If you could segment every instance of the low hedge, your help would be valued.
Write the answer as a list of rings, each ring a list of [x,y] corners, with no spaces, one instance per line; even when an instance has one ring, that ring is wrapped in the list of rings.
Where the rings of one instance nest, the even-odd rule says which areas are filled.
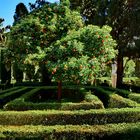
[[[63,111],[58,110],[39,111],[26,111],[22,112],[10,111],[1,111],[0,114],[0,125],[57,125],[55,124],[64,125],[68,124],[79,125],[86,124],[90,125],[97,124],[118,123],[129,122],[139,122],[140,120],[140,112],[139,108],[133,108],[133,109],[129,108],[121,109],[107,109],[91,110]]]
[[[4,104],[5,104],[10,101],[20,96],[26,92],[30,90],[30,88],[24,87],[21,88],[13,91],[10,91],[10,92],[0,95],[0,107],[2,108]]]
[[[34,95],[35,95],[42,90],[47,90],[45,91],[50,90],[54,90],[55,91],[56,89],[56,92],[58,87],[54,86],[43,86],[41,87],[35,87],[34,89],[27,93],[22,96],[21,98],[25,98],[23,99],[28,102],[32,102],[32,99]],[[82,98],[80,97],[84,98],[81,96],[85,96],[84,92],[83,94],[84,90],[85,89],[75,88],[69,87],[68,89],[71,90],[78,90],[78,92],[76,96],[78,95],[78,98]],[[63,90],[65,90],[66,88],[67,87],[63,87]],[[73,99],[75,97],[74,95]],[[66,95],[68,94],[67,92]],[[63,97],[63,94],[62,95]]]
[[[132,99],[123,98],[123,97],[116,94],[112,94],[109,100],[108,107],[111,108],[121,108],[130,107],[131,108],[136,107],[140,107],[140,103],[139,105],[137,102],[130,100]]]
[[[0,92],[0,95],[13,91],[19,89],[21,87],[13,87],[5,90],[1,90]]]
[[[58,125],[54,126],[11,126],[0,126],[0,138],[4,140],[9,140],[22,139],[43,140],[45,139],[50,140],[75,140],[92,140],[96,139],[103,140],[107,139],[120,140],[139,140],[140,138],[140,123],[134,124],[136,123],[125,124],[127,123],[123,123],[122,124],[118,124],[98,125],[93,126],[85,125],[68,125],[62,126]]]
[[[56,103],[37,103],[25,102],[21,100],[15,100],[17,101],[7,103],[4,107],[5,110],[15,110],[19,111],[32,110],[45,110],[49,109],[64,110],[78,110],[82,109],[86,110],[91,109],[101,109],[103,108],[102,104],[89,102],[73,103],[67,102],[69,103],[58,103],[60,102]]]
[[[106,90],[115,92],[117,94],[125,98],[128,98],[129,94],[130,94],[132,93],[127,90],[120,89],[116,88],[108,87],[101,87],[104,88]]]
[[[129,94],[128,98],[129,96],[129,100],[130,99],[137,102],[138,103],[140,103],[140,94],[134,93],[130,94]]]
[[[84,94],[84,101],[93,103],[94,104],[99,104],[103,107],[101,108],[104,108],[104,106],[102,102],[98,97],[91,93],[91,91],[86,91],[85,89],[82,93]]]
[[[4,107],[5,110],[36,110],[53,109],[66,110],[70,110],[85,109],[99,109],[104,108],[103,104],[96,96],[91,94],[91,93],[84,91],[86,90],[82,90],[79,92],[85,96],[83,101],[78,103],[66,102],[53,102],[49,103],[45,102],[39,103],[30,102],[29,99],[30,97],[31,99],[33,95],[41,89],[41,88],[36,88],[30,91],[16,99],[6,104]],[[54,87],[46,87],[47,90],[48,89]]]
[[[112,91],[108,91],[100,87],[95,87],[93,90],[94,94],[100,98],[104,104],[105,107],[110,108],[117,108],[132,107],[139,107],[140,105],[140,104],[137,104],[136,102],[129,99],[124,98],[114,93],[117,93]]]
[[[92,93],[96,95],[103,103],[106,108],[108,107],[110,96],[112,93],[113,92],[106,91],[103,89],[99,87],[95,87],[92,89]]]

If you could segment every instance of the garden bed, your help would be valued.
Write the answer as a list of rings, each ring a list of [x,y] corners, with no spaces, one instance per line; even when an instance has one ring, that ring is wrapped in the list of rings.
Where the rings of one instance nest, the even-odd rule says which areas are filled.
[[[46,139],[55,140],[63,140],[61,139],[70,140],[74,140],[72,139],[79,140],[85,140],[98,139],[103,140],[107,139],[120,140],[139,140],[140,138],[140,123],[131,123],[125,124],[127,123],[123,123],[121,124],[117,124],[97,125],[92,126],[86,125],[66,125],[62,126],[58,125],[54,126],[27,126],[29,125],[23,126],[0,126],[0,138],[3,140],[7,140],[23,139],[42,140]]]
[[[93,95],[94,93],[103,103],[106,109],[107,108],[122,108],[129,107],[131,108],[136,107],[140,107],[140,104],[139,104],[136,102],[130,99],[128,99],[129,93],[130,95],[130,92],[123,90],[105,87],[92,87],[88,86],[90,87],[84,87],[88,90],[91,90]],[[126,96],[127,98],[125,98]]]
[[[117,123],[140,122],[140,112],[139,108],[137,108],[133,109],[129,108],[121,109],[109,109],[87,110],[63,111],[57,110],[37,111],[23,111],[25,112],[18,111],[20,112],[14,111],[1,111],[0,114],[0,125],[57,125],[55,124],[62,125],[70,124],[77,125],[87,124],[90,125],[98,124]]]
[[[61,101],[58,101],[57,98],[57,88],[55,87],[38,87],[28,92],[22,96],[8,103],[4,106],[4,109],[9,110],[34,110],[53,109],[67,110],[86,109],[97,109],[104,108],[103,104],[96,96],[91,94],[91,93],[86,91],[83,89],[78,89],[64,88],[63,91],[65,92],[63,92]]]
[[[31,90],[33,88],[25,87],[21,87],[19,88],[15,88],[11,90],[11,88],[8,92],[6,89],[6,93],[4,90],[0,96],[0,107],[3,108],[3,107],[6,103],[15,99],[27,92]]]

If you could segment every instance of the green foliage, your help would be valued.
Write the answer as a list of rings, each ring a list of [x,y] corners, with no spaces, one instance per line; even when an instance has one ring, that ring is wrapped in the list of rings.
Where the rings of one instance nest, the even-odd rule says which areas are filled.
[[[37,65],[39,60],[39,62],[45,63],[46,60],[41,58],[43,57],[44,58],[45,54],[44,49],[49,47],[50,45],[63,36],[65,36],[69,30],[76,30],[83,26],[82,18],[78,12],[74,12],[70,11],[70,9],[62,4],[59,5],[55,4],[46,5],[41,8],[34,11],[24,18],[21,19],[16,25],[11,28],[11,31],[9,35],[9,39],[7,44],[9,48],[9,51],[13,53],[11,55],[11,59],[12,59],[20,64],[30,64]],[[33,63],[32,59],[34,59]],[[38,61],[34,61],[37,59]]]
[[[129,58],[125,57],[124,60],[125,67],[124,68],[124,76],[127,77],[134,77],[135,75],[135,67],[136,65],[134,61],[133,60],[129,60]]]
[[[97,0],[99,1],[93,0],[86,0],[78,1],[80,0],[73,1],[75,0],[70,0],[71,4],[72,4],[72,8],[76,9],[76,7],[80,6],[80,8],[81,14],[85,17],[87,25],[88,24],[92,24],[100,26],[107,25],[111,26],[112,27],[112,31],[111,33],[113,37],[117,42],[119,51],[123,56],[136,56],[140,55],[137,53],[139,49],[138,48],[139,45],[134,46],[132,45],[135,41],[135,43],[140,40],[132,38],[135,36],[139,36],[140,29],[139,26],[140,22],[137,20],[140,16],[140,14],[138,8],[140,4],[140,2],[137,0],[117,0]],[[130,42],[130,46],[126,45]]]
[[[129,94],[128,98],[129,96],[129,100],[130,99],[137,102],[138,103],[140,103],[140,94],[134,93],[130,94]]]
[[[115,93],[115,91],[113,91],[106,90],[110,88],[106,88],[104,89],[100,87],[95,87],[93,90],[96,96],[100,98],[99,99],[103,102],[105,107],[110,108],[118,108],[133,107],[139,107],[140,105],[136,103],[136,102],[129,99],[123,98],[122,96],[118,95],[117,95],[119,91],[117,93],[117,89]],[[123,91],[122,92],[123,94]],[[127,91],[126,92],[127,94]]]
[[[139,27],[140,21],[137,20],[140,16],[139,8],[140,6],[140,1],[136,0],[81,0],[83,1],[75,0],[77,1],[71,0],[72,5],[75,10],[75,6],[79,6],[81,10],[81,15],[83,15],[85,20],[86,24],[92,24],[97,25],[102,27],[104,25],[108,25],[112,27],[111,36],[112,34],[113,39],[115,39],[117,43],[117,45],[116,49],[118,49],[118,53],[117,57],[118,57],[117,61],[119,68],[118,66],[117,74],[118,72],[117,79],[117,85],[118,87],[122,85],[123,73],[123,69],[121,66],[123,63],[123,58],[124,56],[133,57],[139,57],[139,45],[140,39],[138,38],[140,33],[140,25]]]
[[[7,50],[5,43],[6,45],[7,37],[7,32],[10,28],[10,26],[3,27],[3,21],[5,20],[0,18],[0,75],[1,83],[4,84],[6,83],[9,84],[11,79],[11,75],[10,72],[11,74],[10,67],[10,61],[8,57],[6,57],[6,61],[4,62],[5,57],[4,54],[6,52],[6,48]],[[8,71],[7,69],[8,67]]]
[[[0,95],[5,94],[12,91],[17,90],[22,87],[13,87],[5,90],[0,91]]]
[[[54,102],[47,101],[45,102],[36,103],[32,102],[32,100],[33,96],[37,95],[37,91],[38,92],[42,89],[43,89],[47,90],[52,89],[56,90],[57,87],[46,87],[42,88],[35,88],[25,94],[14,100],[8,103],[4,106],[4,109],[9,110],[32,110],[36,109],[37,110],[50,109],[67,110],[86,109],[84,110],[91,109],[99,108],[97,109],[104,108],[102,103],[97,97],[93,96],[87,92],[83,90],[77,90],[78,93],[79,91],[78,98],[81,94],[83,97],[83,98],[81,102],[74,103],[70,100],[66,102],[62,100],[61,102],[54,101]],[[66,93],[65,93],[63,94],[68,94]],[[71,98],[69,97],[68,97],[66,98]],[[75,97],[76,99],[76,94]]]
[[[24,4],[23,3],[20,3],[16,6],[14,18],[14,23],[15,25],[17,21],[18,21],[25,16],[28,15],[28,10]]]
[[[116,52],[114,49],[116,45],[110,34],[111,28],[107,26],[100,28],[97,26],[91,26],[83,27],[83,23],[82,18],[78,12],[72,11],[65,4],[63,1],[60,5],[55,4],[45,5],[41,8],[34,11],[28,16],[12,27],[11,31],[9,35],[9,39],[8,46],[11,53],[11,58],[14,62],[18,63],[24,68],[25,64],[39,65],[40,63],[45,64],[51,75],[51,78],[56,81],[60,80],[73,81],[78,84],[83,83],[93,82],[95,77],[99,77],[98,72],[108,63],[110,63],[110,60],[115,56]]]
[[[66,6],[70,7],[70,1],[68,0],[61,0],[61,4],[62,4]]]
[[[122,96],[115,94],[113,95],[111,95],[109,102],[108,107],[113,108],[123,108],[127,107],[131,108],[138,107],[140,106],[140,104],[136,104],[138,103],[130,99],[123,98]]]
[[[48,67],[51,74],[55,81],[62,80],[66,80],[73,81],[78,84],[80,83],[84,83],[91,82],[93,81],[95,77],[100,77],[99,72],[106,64],[110,63],[111,58],[115,57],[116,51],[114,50],[115,44],[116,46],[115,42],[109,34],[111,29],[107,26],[102,27],[104,28],[98,28],[100,27],[96,26],[89,25],[89,26],[82,28],[77,31],[72,31],[65,37],[60,40],[59,40],[53,45],[48,48],[46,54],[47,52],[48,63],[47,61],[46,67]]]
[[[29,139],[33,140],[44,139],[51,139],[55,140],[62,139],[71,140],[76,139],[80,140],[95,139],[99,138],[101,140],[108,139],[119,140],[117,139],[126,140],[138,140],[140,137],[140,123],[123,123],[122,124],[118,124],[98,125],[93,126],[85,125],[65,125],[45,126],[27,126],[29,125],[21,126],[0,126],[0,135],[2,138],[3,139]]]
[[[22,87],[22,88],[15,90],[15,89],[5,93],[6,94],[1,94],[0,97],[0,106],[2,109],[3,105],[4,105],[8,102],[20,96],[26,92],[32,89],[26,87]]]
[[[140,116],[140,112],[139,108],[135,108],[131,109],[132,108],[119,109],[115,108],[115,109],[103,109],[79,110],[74,110],[72,111],[68,110],[66,111],[58,110],[36,111],[38,110],[28,111],[1,111],[0,114],[0,125],[45,125],[70,125],[83,125],[81,124],[94,125],[99,124],[101,125],[111,123],[126,123],[139,122]]]
[[[103,87],[104,89],[110,91],[114,92],[119,95],[125,98],[128,98],[129,94],[130,94],[132,93],[126,90],[116,88],[108,87]]]

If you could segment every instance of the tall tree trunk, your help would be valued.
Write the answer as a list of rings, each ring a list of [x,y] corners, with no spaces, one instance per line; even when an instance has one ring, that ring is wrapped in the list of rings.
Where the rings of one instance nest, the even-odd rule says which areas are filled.
[[[117,88],[120,88],[122,86],[123,78],[123,56],[121,50],[119,49],[117,60]]]
[[[62,81],[58,81],[58,101],[60,101],[62,96]]]

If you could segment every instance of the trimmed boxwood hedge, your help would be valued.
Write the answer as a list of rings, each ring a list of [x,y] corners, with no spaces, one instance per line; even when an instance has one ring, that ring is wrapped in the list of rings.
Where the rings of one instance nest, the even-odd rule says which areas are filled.
[[[130,99],[137,102],[138,103],[140,103],[140,94],[134,93],[130,94],[129,94],[128,98],[129,96],[129,100]]]
[[[74,140],[99,140],[111,139],[114,140],[139,140],[140,138],[140,123],[134,124],[136,123],[125,124],[127,123],[123,123],[122,124],[118,124],[98,125],[93,126],[85,125],[68,125],[62,126],[58,125],[54,126],[17,126],[0,126],[0,138],[4,140],[11,140],[20,139],[44,140],[44,139],[49,140]]]
[[[123,97],[116,94],[112,94],[114,95],[111,95],[108,106],[110,108],[121,108],[128,107],[132,108],[136,107],[140,107],[140,103],[139,105],[137,102],[130,100],[132,99],[123,98]]]
[[[22,87],[22,88],[12,91],[9,92],[4,94],[0,95],[0,107],[2,108],[4,104],[5,104],[10,101],[13,100],[18,97],[30,90],[32,89],[28,87]]]
[[[84,90],[85,89],[80,89],[79,92],[84,96],[84,100],[83,101],[78,103],[66,102],[54,102],[50,103],[45,102],[41,103],[34,103],[29,101],[29,99],[41,89],[54,89],[57,87],[37,87],[39,88],[34,88],[34,89],[30,91],[16,99],[6,104],[4,107],[5,110],[38,110],[51,109],[68,110],[86,109],[99,109],[104,108],[103,104],[96,96],[91,94],[91,93]]]
[[[64,125],[68,124],[79,125],[86,124],[90,125],[97,124],[118,123],[129,122],[139,122],[140,120],[140,112],[139,108],[132,109],[130,108],[126,108],[124,109],[107,109],[91,110],[87,110],[67,111],[54,110],[40,111],[26,111],[22,112],[10,111],[1,111],[0,114],[0,125],[57,125],[55,124]]]
[[[104,88],[106,90],[115,92],[117,94],[125,98],[128,98],[129,94],[130,94],[132,93],[126,90],[116,88],[108,87],[101,87]]]
[[[0,95],[13,91],[18,89],[22,87],[13,87],[5,90],[1,90],[0,92]]]
[[[139,107],[140,105],[140,104],[136,103],[136,102],[129,99],[123,98],[123,97],[116,94],[115,94],[116,92],[106,90],[100,87],[94,87],[92,90],[95,95],[98,96],[103,103],[105,107],[110,108],[117,108],[132,107]]]

